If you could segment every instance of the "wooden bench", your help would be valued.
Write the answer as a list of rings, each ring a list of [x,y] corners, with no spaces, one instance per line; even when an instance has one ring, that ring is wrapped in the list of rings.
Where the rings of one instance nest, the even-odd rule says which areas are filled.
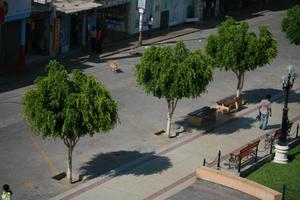
[[[269,148],[272,142],[272,146],[274,142],[274,141],[278,140],[280,138],[282,131],[281,131],[282,129],[280,128],[278,129],[276,129],[274,135],[268,134],[266,135],[265,142],[265,149]],[[287,129],[287,134],[289,133],[293,124],[293,122],[288,122]]]
[[[215,120],[216,118],[216,108],[211,108],[206,106],[199,109],[188,114],[188,123],[192,125],[199,126],[203,123],[204,120]]]
[[[230,154],[229,163],[229,167],[233,166],[232,165],[236,167],[234,168],[238,168],[238,172],[240,172],[241,166],[243,164],[247,163],[250,159],[254,158],[255,163],[257,160],[258,147],[260,140],[257,140],[252,143],[249,144],[238,152],[239,153],[234,153]],[[249,160],[249,156],[251,157]],[[244,159],[245,157],[246,159],[246,160]]]
[[[245,103],[245,102],[241,97],[237,97],[234,95],[227,97],[216,102],[217,104],[217,109],[218,111],[223,113],[224,112],[229,112],[233,110],[234,109],[238,110],[240,105],[246,104]]]

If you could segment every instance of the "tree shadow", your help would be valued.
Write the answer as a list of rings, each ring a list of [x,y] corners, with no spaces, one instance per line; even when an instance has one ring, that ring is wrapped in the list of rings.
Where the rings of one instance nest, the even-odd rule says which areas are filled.
[[[271,101],[272,102],[280,103],[284,103],[284,96],[285,94],[283,90],[276,89],[270,88],[261,88],[257,89],[254,89],[245,91],[241,94],[242,98],[246,100],[248,102],[246,103],[255,104],[260,103],[262,99],[264,99],[267,94],[269,94],[272,96]],[[294,90],[290,90],[289,95],[289,103],[300,102],[300,94],[295,92]]]
[[[256,122],[256,119],[249,117],[242,117],[238,118],[233,118],[229,121],[224,123],[227,123],[223,126],[217,128],[213,130],[212,134],[230,134],[243,129],[249,129],[253,128],[253,123]]]
[[[81,167],[80,168],[81,175],[84,176],[88,179],[92,179],[100,176],[113,170],[115,176],[129,175],[130,174],[138,176],[143,175],[149,175],[154,174],[161,173],[171,167],[173,166],[169,158],[164,156],[156,155],[155,152],[141,153],[137,151],[115,151],[117,152],[112,152],[101,154],[95,156],[88,162]]]
[[[201,125],[197,126],[189,124],[187,118],[184,118],[175,122],[175,125],[180,126],[182,126],[186,132],[192,132],[192,130],[203,131],[204,131],[204,134],[230,134],[235,132],[241,129],[250,129],[254,126],[252,125],[256,120],[256,119],[249,117],[244,117],[238,118],[234,117],[233,113],[228,113],[224,114],[218,113],[217,118],[216,120],[204,120]]]

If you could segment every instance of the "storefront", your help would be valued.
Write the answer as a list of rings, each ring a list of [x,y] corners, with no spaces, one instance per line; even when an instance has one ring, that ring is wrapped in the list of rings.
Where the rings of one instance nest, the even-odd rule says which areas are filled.
[[[110,43],[112,41],[116,40],[120,40],[125,37],[127,37],[129,32],[130,32],[129,27],[129,19],[130,1],[128,0],[117,0],[113,1],[101,1],[102,5],[103,4],[101,8],[97,10],[96,21],[96,28],[102,30],[104,34],[104,40],[106,43]]]
[[[49,55],[49,50],[50,38],[51,30],[50,19],[52,10],[50,6],[50,4],[43,4],[33,3],[31,16],[26,21],[26,56],[28,57],[36,55],[43,56]]]
[[[89,39],[88,35],[90,25],[90,21],[95,21],[96,17],[96,9],[102,6],[102,4],[91,1],[78,0],[68,1],[61,0],[54,3],[57,12],[56,17],[56,25],[54,29],[54,50],[58,53],[63,53],[68,51],[71,49],[82,47],[87,45]],[[94,20],[89,19],[92,15]]]
[[[26,31],[26,20],[29,16],[31,11],[31,0],[9,0],[11,1],[4,0],[0,0],[0,9],[1,17],[0,17],[2,21],[0,26],[0,72],[13,70],[17,66],[23,65],[25,62],[25,53]]]

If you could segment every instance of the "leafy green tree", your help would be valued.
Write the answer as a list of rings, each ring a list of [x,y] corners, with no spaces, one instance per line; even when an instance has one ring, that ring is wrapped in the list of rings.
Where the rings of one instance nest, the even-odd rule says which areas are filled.
[[[294,44],[299,45],[300,43],[300,6],[298,5],[297,5],[292,8],[288,10],[286,16],[283,18],[281,26],[282,27],[282,31],[286,32],[286,35],[288,39],[289,39],[291,43],[296,43]]]
[[[137,83],[142,86],[147,94],[151,94],[159,98],[165,98],[168,106],[168,112],[167,133],[170,138],[172,117],[178,101],[183,98],[195,98],[200,96],[206,89],[206,87],[212,79],[212,70],[211,61],[198,50],[191,52],[186,48],[183,42],[177,42],[175,47],[166,46],[164,47],[153,47],[146,49],[142,56],[139,64],[137,64],[135,72]]]
[[[36,80],[36,88],[26,92],[23,98],[25,117],[29,123],[30,127],[44,138],[49,137],[56,139],[62,139],[68,150],[68,160],[67,177],[72,184],[72,153],[80,138],[88,134],[91,136],[100,131],[105,133],[114,128],[118,120],[117,107],[117,103],[112,99],[110,94],[103,84],[97,82],[95,78],[84,74],[78,70],[74,70],[70,76],[62,65],[56,61],[51,61],[47,66],[49,74],[45,77],[41,77]]]
[[[273,58],[277,55],[277,43],[272,35],[265,26],[260,26],[258,36],[253,32],[248,31],[249,28],[248,23],[244,22],[237,24],[235,20],[231,18],[227,18],[218,28],[217,33],[209,36],[208,41],[206,47],[206,52],[214,61],[214,66],[221,68],[221,69],[230,70],[234,72],[238,79],[236,96],[239,97],[243,87],[244,81],[244,76],[246,71],[250,71],[256,69],[258,66],[261,67],[268,63]]]

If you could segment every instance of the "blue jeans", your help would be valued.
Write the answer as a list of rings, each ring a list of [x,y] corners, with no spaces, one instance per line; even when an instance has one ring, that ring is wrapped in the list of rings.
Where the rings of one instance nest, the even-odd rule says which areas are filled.
[[[260,127],[259,125],[260,128],[265,130],[266,129],[268,124],[268,120],[269,114],[261,114],[260,123]]]

